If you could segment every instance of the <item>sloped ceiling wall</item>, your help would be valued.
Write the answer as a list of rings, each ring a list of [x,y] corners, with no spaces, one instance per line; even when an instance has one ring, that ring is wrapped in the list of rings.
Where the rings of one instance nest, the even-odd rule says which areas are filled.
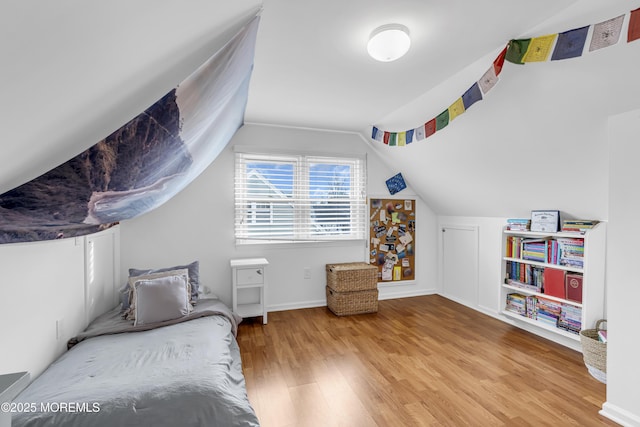
[[[0,142],[0,194],[34,178],[73,157],[105,137],[152,104],[180,82],[222,46],[261,5],[259,0],[189,0],[177,2],[134,1],[61,0],[54,2],[15,1],[1,3],[0,8],[0,79],[3,83],[0,113],[3,136]]]
[[[370,140],[370,130],[364,132],[385,162],[402,172],[408,182],[439,215],[514,217],[530,215],[531,209],[558,209],[571,216],[604,219],[608,218],[608,159],[607,122],[608,116],[640,107],[640,80],[637,76],[640,63],[640,40],[627,44],[625,31],[617,45],[567,60],[519,65],[506,63],[498,83],[485,98],[433,136],[405,147],[388,147],[379,142]],[[501,45],[496,51],[461,71],[442,85],[384,119],[382,124],[398,131],[415,127],[434,117],[447,107],[484,73],[499,52]],[[610,19],[640,6],[640,2],[617,1],[597,4],[589,1],[579,3],[552,19],[520,37],[532,37],[560,32]],[[628,155],[638,156],[639,150]]]
[[[4,82],[0,113],[3,137],[0,143],[0,194],[37,176],[83,151],[156,101],[191,72],[233,34],[242,21],[262,4],[256,0],[187,0],[182,2],[61,0],[54,3],[26,1],[4,2],[0,10],[0,81]],[[558,209],[576,216],[607,219],[607,155],[606,122],[609,115],[639,107],[640,84],[636,76],[640,58],[640,40],[629,44],[623,39],[617,45],[570,60],[520,65],[506,64],[500,81],[486,97],[432,138],[403,148],[386,147],[372,140],[372,147],[392,169],[402,172],[411,187],[439,215],[490,216],[527,216],[531,209]],[[439,86],[376,123],[399,131],[417,126],[441,112],[483,74],[503,46],[496,46],[496,51],[475,62]],[[550,20],[513,37],[539,36],[593,24],[640,7],[640,0],[580,0]],[[363,138],[369,140],[370,129],[362,129]]]

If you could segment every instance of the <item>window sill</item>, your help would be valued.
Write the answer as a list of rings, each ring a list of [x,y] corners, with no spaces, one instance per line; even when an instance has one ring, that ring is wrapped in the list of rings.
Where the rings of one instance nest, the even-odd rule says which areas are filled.
[[[310,240],[302,241],[272,240],[257,240],[244,239],[240,240],[236,240],[236,248],[261,246],[265,247],[284,248],[289,247],[294,248],[315,247],[319,246],[328,247],[336,246],[339,247],[359,245],[366,245],[366,239],[351,239],[329,240],[320,240],[314,241]]]

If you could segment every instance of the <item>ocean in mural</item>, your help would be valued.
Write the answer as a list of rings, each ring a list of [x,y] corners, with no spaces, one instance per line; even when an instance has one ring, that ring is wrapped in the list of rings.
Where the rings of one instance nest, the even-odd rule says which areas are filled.
[[[22,242],[72,237],[93,233],[123,220],[133,218],[160,206],[184,188],[203,171],[220,153],[243,123],[254,54],[255,40],[259,19],[257,15],[220,50],[196,71],[153,105],[104,139],[72,159],[31,181],[0,195],[0,243]]]

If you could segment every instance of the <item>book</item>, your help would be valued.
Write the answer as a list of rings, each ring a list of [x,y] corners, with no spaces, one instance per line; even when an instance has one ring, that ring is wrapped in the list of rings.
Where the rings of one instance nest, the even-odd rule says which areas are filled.
[[[606,343],[607,341],[607,331],[605,330],[599,330],[598,333],[599,341],[603,343]]]
[[[582,303],[583,285],[583,275],[576,273],[567,273],[565,277],[565,289],[566,299],[570,300],[575,302]]]
[[[562,231],[569,232],[579,232],[583,233],[588,230],[596,226],[599,222],[598,220],[594,220],[564,219],[562,226]]]
[[[507,225],[506,229],[508,230],[521,231],[528,231],[530,228],[531,221],[527,218],[511,218],[507,220]]]
[[[543,294],[565,299],[565,272],[566,271],[552,268],[545,268],[543,274]]]

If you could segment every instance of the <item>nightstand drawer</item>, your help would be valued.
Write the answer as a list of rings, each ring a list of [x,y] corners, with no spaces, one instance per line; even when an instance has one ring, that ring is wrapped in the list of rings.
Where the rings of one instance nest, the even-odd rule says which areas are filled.
[[[264,269],[260,267],[254,267],[252,268],[237,269],[236,274],[237,285],[240,286],[255,285],[264,284]]]

